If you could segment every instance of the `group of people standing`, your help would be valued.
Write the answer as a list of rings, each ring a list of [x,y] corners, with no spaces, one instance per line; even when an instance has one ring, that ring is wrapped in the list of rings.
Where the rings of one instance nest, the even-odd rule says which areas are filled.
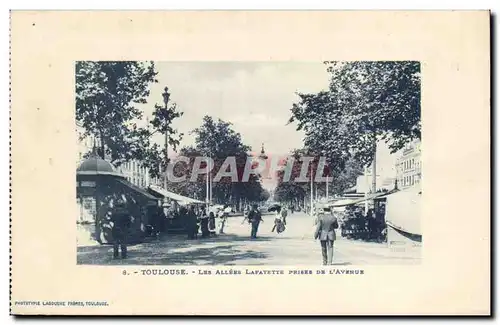
[[[206,238],[212,236],[216,236],[217,232],[223,234],[231,210],[229,206],[215,210],[209,211],[203,206],[189,205],[181,208],[179,212],[185,221],[185,228],[187,233],[188,239],[196,239],[201,229],[201,237]],[[110,208],[108,212],[108,217],[113,238],[113,258],[127,258],[127,238],[133,219],[128,207],[126,198],[119,197],[110,203]],[[319,208],[315,212],[315,229],[314,238],[320,241],[323,261],[323,265],[331,265],[333,261],[333,255],[334,243],[336,239],[336,229],[339,228],[339,222],[336,215],[331,210]],[[251,226],[250,238],[256,239],[260,224],[263,220],[262,215],[255,203],[251,208],[246,210],[245,218]],[[283,232],[288,212],[287,207],[282,207],[276,211],[275,221],[272,231]],[[218,219],[218,230],[216,226]]]
[[[187,207],[187,212],[180,216],[186,219],[186,228],[188,236],[188,239],[196,239],[201,229],[201,237],[205,238],[219,234],[223,234],[228,221],[229,214],[232,212],[232,208],[226,205],[218,208],[207,209],[203,206],[197,208],[194,204]]]
[[[187,235],[187,239],[196,239],[201,229],[201,237],[206,238],[214,236],[218,233],[223,234],[230,213],[232,209],[226,206],[208,211],[205,206],[195,205],[189,205],[185,206],[181,206],[175,211],[168,211],[166,214],[161,207],[157,207],[155,211],[151,214],[149,234],[159,239],[161,233],[166,233],[169,228],[169,220],[177,219],[181,224]],[[133,204],[123,195],[108,200],[105,214],[101,223],[106,225],[109,229],[112,237],[113,249],[113,258],[127,258],[127,245],[130,240],[131,227],[134,222]]]

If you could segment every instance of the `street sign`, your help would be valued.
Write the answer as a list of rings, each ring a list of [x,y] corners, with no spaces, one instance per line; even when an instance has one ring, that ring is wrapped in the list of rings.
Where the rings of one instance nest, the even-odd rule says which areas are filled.
[[[96,186],[96,182],[94,181],[81,181],[80,184],[81,187],[88,187],[95,188]]]

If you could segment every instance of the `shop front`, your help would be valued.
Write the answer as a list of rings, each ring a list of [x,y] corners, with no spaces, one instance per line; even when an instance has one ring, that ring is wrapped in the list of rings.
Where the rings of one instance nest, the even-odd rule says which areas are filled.
[[[188,205],[195,205],[199,208],[206,205],[205,202],[184,196],[168,191],[161,187],[152,185],[148,187],[148,192],[160,200],[167,223],[166,231],[170,233],[186,233],[184,217],[187,211],[186,210]]]
[[[93,239],[102,244],[108,243],[112,242],[110,219],[114,201],[119,197],[124,197],[127,203],[127,208],[132,218],[132,223],[129,236],[131,242],[139,242],[143,241],[147,234],[147,227],[151,214],[151,207],[155,207],[159,204],[157,198],[140,188],[127,181],[124,175],[116,171],[112,164],[96,156],[93,156],[81,163],[76,172],[77,184],[77,201],[80,207],[80,221],[85,219],[85,223],[91,223],[93,230]]]

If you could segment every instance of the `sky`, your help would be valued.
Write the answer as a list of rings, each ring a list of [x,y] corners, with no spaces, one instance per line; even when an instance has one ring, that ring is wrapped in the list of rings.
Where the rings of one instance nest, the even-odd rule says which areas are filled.
[[[253,151],[259,151],[263,143],[267,154],[280,156],[285,155],[293,149],[303,147],[303,132],[297,131],[295,124],[287,125],[293,103],[298,100],[296,92],[315,93],[328,88],[329,78],[325,65],[321,62],[236,62],[155,62],[158,73],[158,83],[151,86],[147,105],[141,106],[146,116],[151,116],[155,102],[161,104],[163,99],[161,95],[166,85],[171,95],[170,101],[176,103],[179,110],[183,111],[184,115],[174,121],[173,126],[184,134],[180,147],[194,144],[194,136],[188,133],[201,124],[203,116],[209,115],[231,123],[234,130],[240,133],[244,144],[251,146]],[[378,174],[384,177],[392,177],[395,173],[394,166],[396,159],[384,144],[380,143],[377,150]],[[162,135],[158,135],[154,140],[163,145]]]
[[[210,115],[233,124],[233,129],[241,134],[243,142],[251,147],[255,151],[260,150],[263,142],[267,153],[285,154],[293,149],[302,147],[303,133],[296,131],[296,125],[286,125],[291,115],[292,104],[297,101],[296,92],[318,92],[328,87],[328,76],[325,66],[320,62],[173,62],[156,62],[158,84],[152,85],[148,105],[144,106],[145,116],[151,116],[154,104],[163,102],[161,94],[167,85],[171,94],[170,100],[185,114],[172,125],[185,135],[181,146],[194,144],[194,137],[188,132],[201,125],[203,116]],[[162,145],[162,139],[160,135],[156,140]]]

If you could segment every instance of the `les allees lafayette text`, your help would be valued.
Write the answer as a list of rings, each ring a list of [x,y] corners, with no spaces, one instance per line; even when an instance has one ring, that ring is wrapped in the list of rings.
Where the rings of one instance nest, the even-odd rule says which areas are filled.
[[[204,276],[211,275],[315,275],[313,274],[321,275],[325,274],[340,275],[363,275],[365,270],[359,269],[318,269],[314,270],[308,269],[295,270],[295,269],[284,270],[258,269],[247,269],[243,270],[233,269],[200,269],[189,271],[185,269],[169,269],[153,268],[151,269],[142,269],[138,272],[133,272],[148,276],[170,276],[187,275],[191,274]],[[128,274],[125,270],[122,274]]]

